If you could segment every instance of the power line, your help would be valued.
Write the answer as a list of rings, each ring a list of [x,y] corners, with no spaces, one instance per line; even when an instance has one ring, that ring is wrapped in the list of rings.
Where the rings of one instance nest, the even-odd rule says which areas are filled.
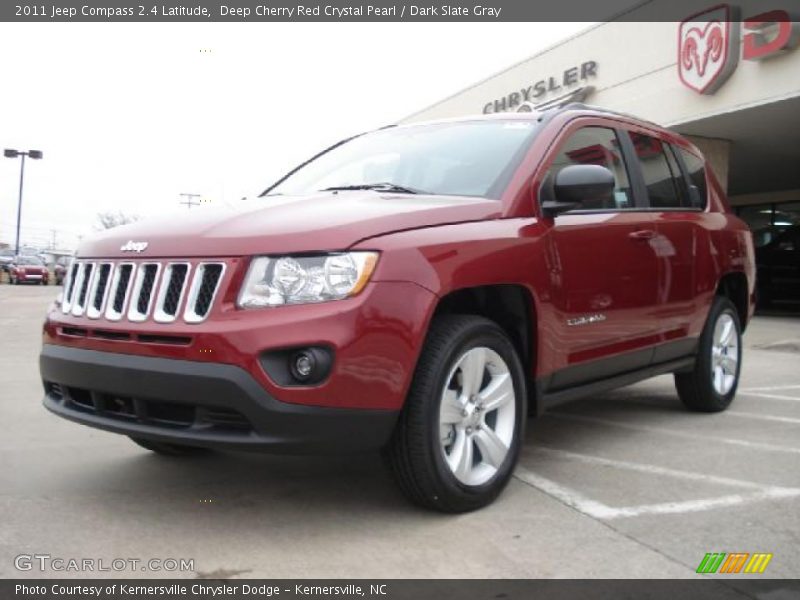
[[[200,198],[202,194],[188,193],[180,193],[179,196],[188,198],[186,200],[178,202],[181,204],[185,204],[189,210],[193,206],[199,205],[201,203],[192,199],[196,198]]]

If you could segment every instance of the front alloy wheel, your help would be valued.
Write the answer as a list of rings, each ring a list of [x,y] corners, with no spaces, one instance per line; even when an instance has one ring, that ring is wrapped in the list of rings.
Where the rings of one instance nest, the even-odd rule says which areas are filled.
[[[526,395],[524,371],[513,343],[499,326],[486,318],[470,315],[446,315],[435,318],[431,325],[405,404],[391,441],[386,449],[386,456],[401,490],[415,503],[445,512],[464,512],[480,508],[492,502],[507,484],[517,460],[524,431],[526,408]]]
[[[466,485],[479,485],[485,483],[495,475],[506,459],[514,436],[516,403],[513,384],[509,367],[498,353],[486,347],[476,347],[463,354],[449,374],[440,401],[439,423],[441,447],[445,461],[456,479]]]

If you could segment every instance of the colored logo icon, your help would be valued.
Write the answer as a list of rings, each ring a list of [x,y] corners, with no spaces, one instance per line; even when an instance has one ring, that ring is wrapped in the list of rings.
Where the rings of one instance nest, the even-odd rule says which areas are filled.
[[[774,554],[768,553],[707,553],[702,560],[697,568],[696,572],[703,574],[712,574],[716,573],[725,574],[737,574],[741,573],[752,574],[759,574],[764,572],[772,558]]]

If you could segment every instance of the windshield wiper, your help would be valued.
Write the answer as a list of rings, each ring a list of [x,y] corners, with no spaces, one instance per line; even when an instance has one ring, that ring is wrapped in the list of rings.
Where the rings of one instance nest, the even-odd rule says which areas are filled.
[[[334,186],[326,188],[320,191],[343,191],[366,190],[384,191],[388,192],[410,194],[416,194],[427,193],[420,190],[388,182],[380,182],[378,183],[360,184],[350,185]]]

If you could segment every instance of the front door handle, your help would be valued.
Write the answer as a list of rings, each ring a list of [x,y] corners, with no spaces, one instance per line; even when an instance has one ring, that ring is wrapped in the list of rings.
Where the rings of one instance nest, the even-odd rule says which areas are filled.
[[[657,234],[655,230],[649,229],[639,230],[629,233],[628,236],[631,239],[635,241],[647,241],[651,240],[655,238]]]

